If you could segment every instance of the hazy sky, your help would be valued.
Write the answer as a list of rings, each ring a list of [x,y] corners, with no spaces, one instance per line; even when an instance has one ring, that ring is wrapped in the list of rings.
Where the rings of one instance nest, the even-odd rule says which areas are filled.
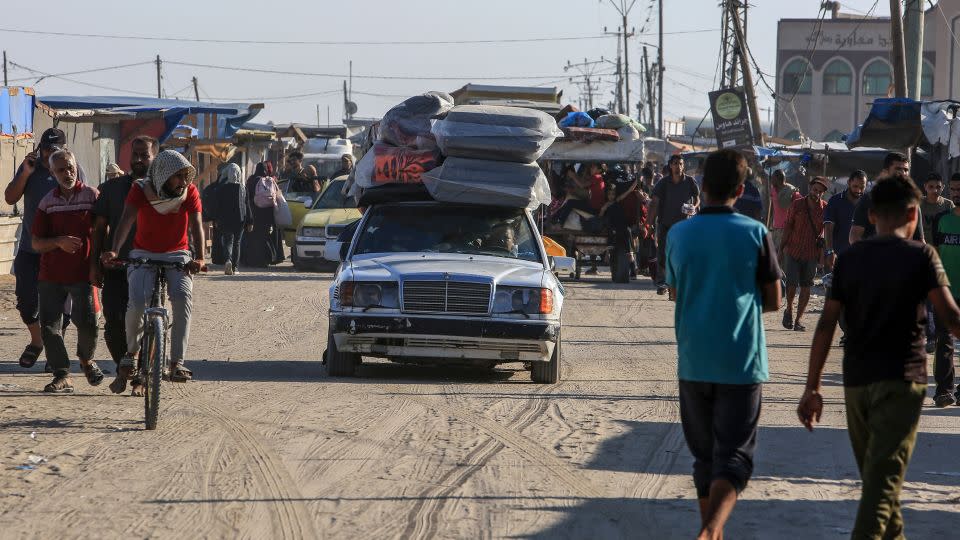
[[[376,117],[406,96],[429,90],[451,91],[467,83],[560,86],[568,101],[576,102],[579,89],[567,79],[578,72],[563,70],[567,62],[616,58],[616,38],[513,43],[420,45],[387,44],[325,45],[234,44],[57,36],[8,32],[17,30],[221,40],[377,42],[491,40],[596,36],[619,25],[620,19],[609,0],[398,0],[340,1],[169,0],[158,2],[48,0],[42,4],[4,0],[0,44],[11,61],[44,73],[58,74],[149,61],[159,54],[164,61],[162,86],[166,96],[192,99],[191,77],[198,76],[201,98],[265,102],[266,108],[255,120],[316,122],[316,106],[321,105],[321,123],[326,123],[328,106],[335,125],[342,114],[342,78],[256,73],[249,69],[335,74],[345,74],[352,59],[354,100],[359,106],[358,116]],[[706,93],[713,88],[718,58],[721,18],[717,0],[664,0],[665,48],[664,119],[703,115],[708,108]],[[34,85],[39,95],[156,95],[156,75],[153,63],[116,70],[66,76],[73,81],[49,77],[37,83],[37,75],[11,66],[11,84]],[[816,17],[821,0],[753,0],[749,15],[749,43],[762,70],[774,73],[776,25],[779,18]],[[645,32],[631,41],[630,70],[639,73],[642,40],[656,45],[657,17],[656,0],[637,0],[630,14],[629,25]],[[877,15],[889,14],[887,3],[870,0],[843,0],[844,12],[865,13],[875,6]],[[639,76],[631,78],[631,102],[638,101]],[[178,66],[171,62],[185,62],[232,69]],[[420,77],[424,80],[393,80],[360,77]],[[613,77],[605,75],[603,89],[611,92]],[[761,107],[773,106],[770,97],[761,95]],[[599,74],[615,71],[613,65],[597,67]],[[714,30],[709,32],[683,33],[693,30]],[[106,86],[110,90],[79,83]]]

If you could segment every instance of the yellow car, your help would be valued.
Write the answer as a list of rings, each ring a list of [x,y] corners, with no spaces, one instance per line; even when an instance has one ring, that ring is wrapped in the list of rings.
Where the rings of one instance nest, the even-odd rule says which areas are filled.
[[[302,222],[297,228],[291,248],[292,262],[297,270],[322,269],[331,269],[337,267],[338,261],[330,261],[324,258],[324,249],[327,242],[335,239],[346,226],[361,217],[361,213],[356,207],[354,199],[341,193],[345,183],[346,178],[338,178],[331,182],[303,218]]]

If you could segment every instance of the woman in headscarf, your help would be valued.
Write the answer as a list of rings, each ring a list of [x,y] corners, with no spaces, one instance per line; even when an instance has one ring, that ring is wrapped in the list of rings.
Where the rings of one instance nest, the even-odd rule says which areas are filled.
[[[274,256],[272,264],[277,264],[282,263],[285,259],[284,234],[283,227],[274,226]],[[276,186],[276,177],[273,165],[269,160],[264,162],[264,168],[265,174],[273,179]],[[277,196],[282,197],[284,196],[278,186],[277,191]],[[314,169],[313,175],[315,178],[316,172]]]
[[[253,202],[251,206],[253,221],[253,226],[251,231],[243,236],[242,247],[242,263],[246,266],[250,267],[265,268],[276,260],[276,229],[273,212],[274,205],[266,203],[267,197],[263,186],[272,186],[273,197],[284,196],[279,191],[274,180],[268,173],[266,165],[264,162],[257,164],[254,175],[246,181],[246,199]],[[258,186],[261,186],[261,197],[257,198]]]
[[[247,195],[247,190],[241,181],[242,173],[239,166],[234,163],[229,163],[221,171],[217,181],[218,189],[212,193],[213,205],[218,209],[215,219],[218,238],[225,261],[225,275],[232,275],[238,271],[239,260],[242,237],[245,229],[252,230],[253,220],[253,211],[251,207],[251,200]]]

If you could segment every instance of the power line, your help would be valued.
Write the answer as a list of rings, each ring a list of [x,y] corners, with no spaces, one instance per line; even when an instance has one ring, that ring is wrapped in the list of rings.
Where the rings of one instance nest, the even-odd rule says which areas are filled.
[[[272,40],[245,40],[131,35],[81,33],[29,30],[5,27],[0,27],[0,32],[65,37],[150,41],[166,41],[196,43],[242,44],[273,45],[325,45],[371,46],[434,45],[460,45],[526,43],[606,39],[605,35],[595,35],[525,38],[486,39],[468,40],[431,40],[395,41],[348,41]],[[672,35],[716,32],[720,29],[694,29],[663,33]],[[654,35],[653,33],[639,35]]]
[[[104,67],[100,68],[95,68],[63,73],[45,75],[38,80],[39,83],[43,78],[52,77],[59,77],[84,74],[121,69],[145,65],[152,64],[152,61],[148,61],[142,62],[121,65]],[[35,77],[19,77],[21,78],[10,79],[11,82],[30,80]]]
[[[418,76],[370,75],[362,75],[352,74],[353,79],[396,80],[459,81],[464,80],[526,80],[555,79],[563,76],[558,74],[533,76],[516,75],[479,77],[475,76],[452,76],[440,77]],[[351,76],[347,74],[303,72],[288,71],[259,68],[202,64],[164,60],[164,64],[199,68],[232,71],[298,76],[321,77],[343,79]]]
[[[131,90],[123,89],[91,83],[84,82],[54,74],[46,73],[11,61],[10,64],[30,72],[33,73],[42,75],[46,78],[54,78],[70,82],[76,84],[117,92],[145,96],[154,96],[154,93],[147,93]]]

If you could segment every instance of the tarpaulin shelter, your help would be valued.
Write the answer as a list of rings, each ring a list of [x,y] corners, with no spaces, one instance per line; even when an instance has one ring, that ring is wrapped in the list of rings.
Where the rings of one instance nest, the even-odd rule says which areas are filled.
[[[34,92],[32,88],[22,87],[0,87],[0,137],[13,138],[32,137],[33,127]]]
[[[133,138],[139,135],[151,135],[167,146],[183,148],[198,170],[198,185],[202,185],[215,174],[215,167],[208,168],[204,155],[219,163],[232,156],[233,137],[245,122],[249,121],[262,110],[263,104],[244,104],[240,103],[220,104],[193,101],[127,96],[40,96],[39,101],[55,110],[58,122],[90,123],[98,125],[97,131],[115,138],[115,161],[125,171],[129,166],[129,146]]]
[[[862,147],[871,147],[893,149],[905,149],[912,148],[925,141],[921,120],[921,103],[908,98],[879,98],[874,101],[866,119],[862,125],[856,127],[846,139],[846,143],[849,148]]]

